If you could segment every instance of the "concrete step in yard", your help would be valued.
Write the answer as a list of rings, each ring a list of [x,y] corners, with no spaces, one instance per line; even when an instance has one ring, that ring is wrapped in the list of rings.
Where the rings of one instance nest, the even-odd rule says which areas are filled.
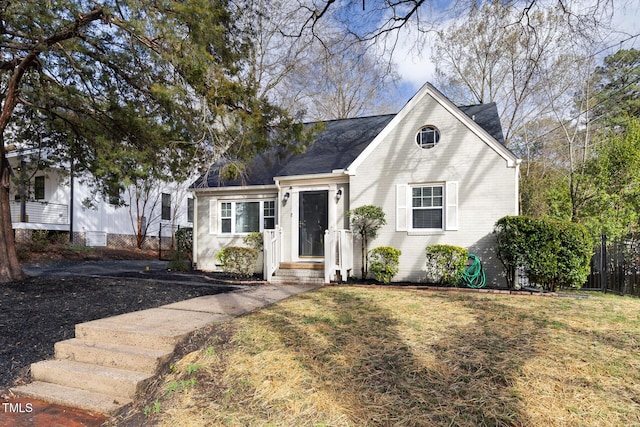
[[[55,358],[61,360],[71,360],[79,362],[88,363],[109,367],[132,370],[154,374],[162,363],[167,362],[173,352],[166,350],[159,350],[99,342],[92,342],[75,338],[69,340],[61,341],[55,344]]]
[[[101,319],[76,325],[76,338],[55,343],[55,359],[31,364],[32,383],[11,389],[14,393],[31,398],[109,415],[131,402],[137,391],[154,376],[160,366],[170,358],[176,346],[192,332],[220,319],[219,315],[209,313],[158,308]]]
[[[151,374],[128,370],[107,367],[86,363],[64,360],[47,360],[31,364],[31,375],[34,380],[56,384],[72,388],[77,388],[118,398],[132,398],[140,386],[154,375]]]
[[[75,332],[76,338],[93,342],[107,343],[166,351],[173,351],[175,345],[185,338],[194,330],[205,326],[213,320],[211,314],[202,312],[184,311],[162,308],[155,308],[92,321],[76,325]]]
[[[248,312],[313,288],[308,286],[295,286],[277,287],[264,285],[245,292],[205,296],[164,306],[159,308],[139,311],[75,325],[76,338],[55,343],[55,359],[31,364],[32,383],[11,389],[15,394],[33,399],[108,415],[112,414],[132,402],[135,395],[157,373],[158,369],[168,361],[177,346],[193,333],[213,323],[226,321],[235,316]]]
[[[46,382],[35,381],[26,385],[15,388],[14,391],[18,392],[22,396],[48,402],[53,404],[76,408],[96,413],[109,414],[113,413],[122,407],[132,402],[132,399],[128,398],[116,397]]]

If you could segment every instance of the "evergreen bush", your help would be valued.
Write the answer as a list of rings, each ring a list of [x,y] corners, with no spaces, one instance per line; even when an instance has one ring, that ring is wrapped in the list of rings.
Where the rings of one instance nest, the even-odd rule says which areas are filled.
[[[253,248],[233,246],[229,246],[222,249],[216,254],[216,258],[220,263],[223,271],[237,277],[250,277],[254,272],[258,258],[258,251]]]
[[[401,254],[401,251],[395,248],[386,246],[380,246],[382,247],[377,247],[369,251],[369,269],[374,275],[377,280],[389,285],[391,280],[397,273],[399,269],[399,258]]]
[[[426,255],[426,276],[427,282],[448,286],[456,286],[460,283],[466,265],[468,252],[465,248],[451,245],[438,244],[427,246],[425,251]]]
[[[257,250],[258,251],[263,251],[264,247],[264,241],[263,243],[264,238],[262,232],[251,232],[243,238],[243,243],[248,246]]]
[[[496,223],[494,232],[497,238],[497,254],[505,268],[509,287],[514,287],[517,268],[524,268],[530,281],[539,285],[546,290],[555,291],[557,287],[568,287],[579,288],[585,283],[589,270],[590,259],[593,252],[593,245],[586,229],[581,225],[567,221],[534,218],[526,216],[507,216],[502,218]]]

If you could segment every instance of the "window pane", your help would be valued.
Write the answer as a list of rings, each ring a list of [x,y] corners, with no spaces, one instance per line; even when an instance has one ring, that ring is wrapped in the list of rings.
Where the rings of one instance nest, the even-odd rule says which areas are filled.
[[[236,228],[236,233],[245,233],[257,231],[260,231],[260,202],[236,202],[236,222],[235,220]]]
[[[414,187],[412,190],[412,205],[414,208],[419,207],[443,207],[443,186],[430,186],[428,187]]]
[[[232,211],[231,204],[232,203],[221,203],[221,217],[224,218],[231,218]]]
[[[162,206],[161,219],[164,220],[170,220],[171,218],[171,195],[166,193],[162,193]]]
[[[266,217],[274,217],[275,215],[275,202],[273,201],[265,201],[264,204],[263,216]]]
[[[37,176],[39,177],[35,177],[34,188],[34,196],[36,200],[41,200],[45,198],[45,177],[43,176]]]
[[[264,220],[264,224],[263,228],[266,229],[274,229],[275,227],[275,218],[271,217],[265,217]]]
[[[413,228],[418,229],[442,229],[442,209],[413,209]]]
[[[421,148],[431,148],[435,146],[439,141],[439,132],[436,128],[431,126],[428,126],[421,129],[418,133],[416,137],[416,141]]]
[[[193,222],[194,218],[194,199],[192,198],[188,198],[187,201],[187,222]]]
[[[225,219],[222,219],[221,222],[221,232],[224,233],[231,233],[231,219],[229,218]]]
[[[275,201],[263,201],[263,229],[275,229]]]

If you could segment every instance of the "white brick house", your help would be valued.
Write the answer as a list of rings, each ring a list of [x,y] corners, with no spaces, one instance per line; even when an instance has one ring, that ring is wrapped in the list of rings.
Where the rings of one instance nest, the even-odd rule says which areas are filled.
[[[355,276],[359,275],[360,245],[350,240],[346,210],[369,204],[381,207],[386,215],[387,224],[368,248],[391,246],[401,249],[400,270],[394,281],[420,281],[424,279],[425,247],[431,244],[448,244],[462,246],[481,257],[490,284],[501,286],[505,284],[500,263],[495,257],[493,226],[504,215],[518,215],[518,180],[519,160],[505,145],[495,104],[460,107],[454,105],[430,84],[425,84],[398,114],[328,121],[305,153],[280,159],[267,153],[255,158],[248,167],[249,173],[243,182],[230,182],[220,179],[215,170],[195,183],[194,261],[201,270],[218,270],[215,254],[227,245],[242,245],[242,237],[251,231],[266,232],[264,273],[267,281],[275,281],[283,268],[314,265],[324,271],[324,281],[335,280],[337,272]]]

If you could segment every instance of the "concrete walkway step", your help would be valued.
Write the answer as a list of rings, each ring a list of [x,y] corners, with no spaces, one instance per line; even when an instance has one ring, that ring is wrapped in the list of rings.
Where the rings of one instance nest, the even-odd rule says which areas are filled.
[[[164,351],[172,351],[177,344],[195,330],[202,328],[213,322],[227,320],[229,316],[217,316],[209,313],[174,310],[163,308],[157,308],[129,313],[76,325],[75,336],[80,339],[93,342],[101,342],[129,346],[135,346]]]
[[[75,338],[55,343],[55,358],[59,360],[70,360],[85,363],[91,363],[102,366],[132,370],[151,374],[155,374],[160,365],[167,362],[172,354],[172,351],[151,349],[140,347],[121,345],[102,342],[94,342]]]
[[[66,360],[48,360],[31,364],[31,377],[36,381],[48,382],[73,388],[77,388],[92,392],[99,393],[119,398],[132,398],[145,381],[149,380],[154,375],[141,372],[114,368]]]
[[[15,388],[14,391],[19,391],[20,395],[27,397],[45,401],[54,404],[81,409],[92,412],[110,415],[120,408],[132,402],[132,399],[122,398],[115,398],[111,396],[45,382],[36,381],[29,384]]]
[[[205,296],[156,308],[129,313],[76,325],[76,338],[55,343],[55,359],[31,364],[31,372],[34,383],[12,388],[12,392],[35,399],[110,415],[131,402],[137,392],[157,373],[157,369],[171,357],[177,345],[196,331],[214,323],[226,321],[235,316],[249,312],[296,294],[310,290],[316,286],[260,286],[247,291]]]

